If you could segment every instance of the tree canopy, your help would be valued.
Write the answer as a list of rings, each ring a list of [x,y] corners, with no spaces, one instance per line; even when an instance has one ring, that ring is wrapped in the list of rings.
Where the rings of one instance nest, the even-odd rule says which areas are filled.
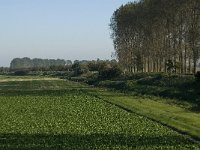
[[[179,73],[189,73],[196,72],[196,68],[200,53],[199,54],[200,46],[200,0],[141,0],[138,2],[131,2],[118,8],[113,14],[110,25],[112,32],[111,36],[113,40],[117,58],[126,71],[133,72],[167,72],[168,70],[167,62],[172,62],[174,68],[174,72]]]
[[[54,66],[56,67],[61,66],[70,65],[73,63],[69,60],[66,61],[62,59],[56,59],[58,60],[52,59],[41,59],[37,58],[31,59],[27,57],[23,57],[25,58],[15,58],[11,61],[10,68],[12,70],[22,69],[39,68],[48,68]]]

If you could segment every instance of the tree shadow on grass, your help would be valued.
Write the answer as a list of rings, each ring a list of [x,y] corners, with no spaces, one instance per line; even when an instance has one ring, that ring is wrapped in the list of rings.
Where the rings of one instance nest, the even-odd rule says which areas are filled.
[[[53,150],[60,149],[98,149],[102,148],[103,149],[108,148],[113,149],[117,147],[125,147],[128,149],[140,148],[141,147],[145,148],[168,146],[185,146],[183,145],[191,146],[195,144],[181,136],[158,136],[160,137],[137,136],[118,134],[107,134],[109,135],[101,134],[78,135],[70,134],[57,135],[45,134],[3,134],[1,135],[0,136],[0,149],[6,149],[4,150],[11,149],[55,149]]]
[[[84,92],[82,91],[89,89],[87,88],[83,88],[73,87],[69,87],[71,88],[59,89],[42,89],[20,90],[21,89],[17,90],[1,90],[0,92],[0,96],[9,96],[7,97],[14,96],[60,96],[70,94],[77,94],[75,95],[82,93]]]

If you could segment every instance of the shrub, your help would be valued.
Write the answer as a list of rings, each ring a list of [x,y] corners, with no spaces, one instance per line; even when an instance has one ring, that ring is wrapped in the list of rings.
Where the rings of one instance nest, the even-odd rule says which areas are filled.
[[[19,76],[24,76],[28,74],[28,71],[18,70],[20,71],[16,71],[15,70],[14,75]]]
[[[120,79],[123,80],[137,80],[145,78],[152,77],[156,78],[158,80],[162,78],[164,78],[162,77],[166,74],[160,73],[149,73],[140,72],[136,73],[126,73],[120,76]]]
[[[195,77],[196,81],[200,82],[200,71],[197,71],[196,75],[195,73]]]
[[[156,80],[154,77],[148,76],[144,78],[142,78],[137,80],[137,83],[142,84],[143,84],[146,85],[144,84],[149,85],[153,85],[155,80]]]
[[[90,85],[97,85],[99,81],[98,74],[99,73],[95,73],[89,72],[89,73],[82,75],[87,79],[86,83]]]
[[[70,79],[71,81],[80,82],[86,82],[86,78],[84,77],[71,77]]]
[[[72,69],[74,73],[73,77],[74,76],[78,76],[82,74],[83,72],[81,68],[81,67],[80,63],[77,62],[72,65]]]
[[[103,79],[110,79],[115,78],[121,75],[122,72],[120,68],[116,65],[114,66],[113,66],[109,68],[105,68],[101,70],[100,69],[99,76],[102,80]]]
[[[118,90],[124,90],[126,86],[126,85],[125,81],[115,81],[105,80],[107,81],[103,81],[99,82],[99,85],[97,86],[103,87],[112,88]]]

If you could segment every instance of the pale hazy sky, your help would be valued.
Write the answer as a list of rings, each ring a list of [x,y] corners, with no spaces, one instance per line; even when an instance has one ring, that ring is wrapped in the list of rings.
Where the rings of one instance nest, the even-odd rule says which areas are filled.
[[[44,58],[63,59],[69,59],[73,60],[78,59],[87,59],[87,60],[100,58],[101,59],[111,59],[111,54],[114,50],[112,41],[110,38],[110,31],[109,27],[110,19],[114,11],[123,4],[125,4],[131,0],[0,0],[0,66],[8,66],[11,60],[16,57]]]

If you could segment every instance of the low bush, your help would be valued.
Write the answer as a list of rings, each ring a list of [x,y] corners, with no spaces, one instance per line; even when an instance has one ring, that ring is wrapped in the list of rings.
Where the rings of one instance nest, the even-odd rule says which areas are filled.
[[[146,85],[153,84],[154,83],[156,79],[154,77],[148,76],[147,77],[139,79],[138,81],[137,79],[137,83],[142,84],[148,84]]]
[[[86,82],[88,80],[84,77],[71,77],[70,79],[71,81],[80,82]]]
[[[121,75],[122,71],[119,66],[115,65],[117,66],[113,66],[109,68],[105,68],[99,71],[99,78],[104,79],[112,79],[117,77]]]
[[[14,74],[16,76],[24,76],[28,74],[28,71],[18,70],[20,71],[15,71]]]
[[[97,85],[99,82],[100,81],[98,77],[98,72],[97,74],[95,73],[93,74],[91,74],[87,76],[87,79],[86,83],[90,85]]]
[[[112,88],[118,90],[125,90],[126,88],[126,82],[124,81],[115,81],[105,80],[107,81],[103,81],[99,82],[98,86],[103,87]]]
[[[140,72],[142,73],[126,73],[121,75],[118,79],[125,80],[137,80],[142,79],[148,77],[152,77],[158,79],[160,79],[164,76],[166,75],[163,73],[146,73],[142,72],[144,73]]]
[[[195,75],[195,80],[198,82],[200,82],[200,71],[198,71]]]

